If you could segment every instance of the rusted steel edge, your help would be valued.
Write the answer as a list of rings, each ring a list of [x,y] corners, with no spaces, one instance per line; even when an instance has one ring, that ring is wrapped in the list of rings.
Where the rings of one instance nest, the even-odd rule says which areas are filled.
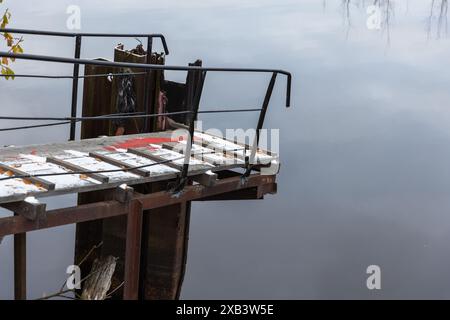
[[[28,220],[24,217],[18,216],[5,217],[0,219],[0,237],[27,232],[56,227],[71,224],[101,219],[128,214],[129,208],[127,204],[112,200],[66,208],[58,209],[47,211],[47,219],[38,223]],[[215,185],[208,187],[200,185],[187,186],[181,193],[175,195],[166,191],[147,194],[136,194],[133,200],[139,200],[144,210],[159,208],[187,201],[199,200],[203,198],[233,191],[242,190],[275,183],[276,179],[275,175],[267,176],[256,174],[249,176],[247,181],[243,183],[240,177],[235,177],[218,180]]]

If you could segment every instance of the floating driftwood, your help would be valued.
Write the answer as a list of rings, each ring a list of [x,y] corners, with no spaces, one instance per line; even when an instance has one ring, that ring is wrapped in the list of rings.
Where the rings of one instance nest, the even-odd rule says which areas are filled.
[[[112,256],[108,256],[103,258],[94,260],[91,273],[86,280],[83,291],[81,297],[82,300],[104,300],[107,298],[111,285],[111,280],[115,270],[117,258]]]

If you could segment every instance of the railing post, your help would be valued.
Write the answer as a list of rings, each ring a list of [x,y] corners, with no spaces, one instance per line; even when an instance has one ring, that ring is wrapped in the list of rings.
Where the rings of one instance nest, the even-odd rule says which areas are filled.
[[[146,113],[146,114],[150,114],[152,112],[150,102],[150,94],[151,74],[151,70],[147,70],[145,78],[144,95],[144,109]],[[147,36],[147,53],[146,62],[147,64],[151,64],[153,38],[149,36],[148,38]],[[150,124],[151,122],[149,118],[145,118],[144,121],[144,131],[145,133],[150,132],[151,128],[150,129]]]
[[[77,99],[78,93],[79,71],[79,64],[75,62],[73,69],[73,73],[72,94],[71,117],[77,117]],[[81,41],[82,37],[78,34],[75,38],[75,56],[74,54],[75,59],[79,59],[81,51]],[[71,119],[70,128],[70,140],[75,140],[76,126],[76,121]]]
[[[194,81],[195,77],[192,76],[188,84],[188,89],[187,109],[192,111],[191,116],[189,123],[189,130],[186,144],[185,157],[182,172],[180,178],[179,185],[175,189],[176,192],[181,191],[186,184],[188,174],[189,166],[191,155],[192,146],[194,138],[195,122],[197,119],[202,90],[206,76],[207,71],[202,71],[198,79],[197,85],[194,89]],[[197,71],[194,71],[194,75]]]
[[[250,174],[252,166],[255,162],[256,155],[259,145],[260,136],[260,132],[263,126],[266,114],[270,101],[274,86],[276,81],[277,74],[275,71],[272,76],[268,87],[266,93],[261,110],[256,129],[256,133],[250,156],[247,160],[247,156],[245,161],[249,161],[246,165],[247,168],[245,174],[244,172],[244,177],[248,177]]]

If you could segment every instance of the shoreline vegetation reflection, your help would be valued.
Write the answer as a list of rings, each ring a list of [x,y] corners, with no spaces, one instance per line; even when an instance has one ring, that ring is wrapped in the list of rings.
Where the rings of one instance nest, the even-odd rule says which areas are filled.
[[[376,29],[383,33],[386,38],[387,43],[390,44],[391,38],[391,25],[395,15],[397,1],[393,0],[340,0],[340,6],[347,39],[349,36],[350,32],[354,26],[354,14],[357,12],[367,15],[367,27],[370,29]],[[428,13],[424,14],[424,29],[429,40],[435,38],[436,40],[448,36],[448,0],[429,0],[429,6]],[[405,6],[406,14],[410,11],[410,1],[401,0]],[[322,1],[324,11],[330,5],[329,0]],[[370,28],[369,22],[373,24],[373,28]]]

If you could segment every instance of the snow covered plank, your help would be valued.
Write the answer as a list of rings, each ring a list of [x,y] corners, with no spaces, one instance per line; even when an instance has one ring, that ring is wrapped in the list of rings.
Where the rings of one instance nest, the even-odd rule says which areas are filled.
[[[54,184],[56,190],[71,189],[69,188],[87,186],[100,183],[99,182],[84,175],[76,174],[70,174],[71,171],[52,163],[46,162],[46,158],[42,157],[25,155],[20,155],[16,160],[4,162],[8,165],[19,169],[27,174],[36,175],[45,174],[45,180]],[[58,174],[56,175],[46,175],[48,174]]]
[[[214,150],[218,153],[222,152],[231,155],[235,155],[238,159],[245,160],[245,156],[250,157],[251,153],[250,147],[246,146],[242,144],[229,141],[222,138],[201,132],[194,132],[194,144],[202,146]],[[258,150],[256,154],[255,160],[257,164],[269,164],[271,161],[279,159],[275,154],[270,155],[260,150]]]
[[[174,138],[171,131],[115,137],[107,137],[49,144],[14,147],[0,148],[0,162],[16,171],[0,170],[0,203],[20,201],[30,196],[38,198],[55,195],[109,189],[113,189],[123,184],[134,185],[150,182],[174,179],[179,175],[184,163],[184,155],[169,148],[162,148],[173,142],[178,142],[179,138]],[[217,171],[229,169],[229,165],[236,166],[242,166],[244,157],[242,145],[203,133],[197,131],[196,136],[197,143],[193,145],[192,152],[193,156],[190,160],[189,176],[195,176],[211,171]],[[28,179],[10,178],[20,172],[30,175],[34,175],[54,185],[54,190],[48,190],[38,183],[34,183]],[[88,155],[95,153],[105,155],[119,162],[118,166]],[[67,161],[81,170],[74,170],[64,165],[51,163],[48,158],[55,158],[63,161]],[[229,150],[240,149],[236,154],[237,159],[230,160],[219,148]],[[97,172],[97,180],[83,172],[111,170],[116,172],[103,173]],[[132,173],[129,168],[139,166],[141,170],[150,174],[140,175]],[[259,158],[274,158],[272,154],[261,150],[257,153]],[[197,144],[200,138],[206,143],[215,145],[217,150]],[[205,153],[201,156],[196,156],[197,152]],[[155,164],[159,161],[167,161],[163,164]],[[141,153],[131,152],[135,149]],[[187,143],[183,140],[182,145]],[[224,164],[220,162],[225,159]]]
[[[101,155],[109,158],[116,161],[123,163],[128,167],[140,167],[139,170],[149,173],[145,176],[155,177],[163,175],[168,179],[175,178],[180,171],[181,170],[176,169],[164,164],[157,164],[157,162],[145,157],[130,153],[126,152],[120,152],[101,151],[92,153],[91,152],[91,156]]]
[[[164,163],[178,170],[182,170],[184,163],[185,158],[183,154],[167,149],[163,148],[162,145],[154,144],[150,144],[147,148],[128,149],[128,152],[144,157],[148,157],[150,159],[158,162],[165,161],[171,161],[166,163]],[[210,170],[215,169],[215,166],[200,160],[191,157],[189,163],[189,169],[188,176],[198,175],[206,172]]]
[[[207,148],[199,145],[194,144],[192,145],[191,154],[192,156],[197,159],[208,163],[216,167],[211,170],[225,170],[242,167],[245,165],[245,162],[237,157],[232,155],[219,152],[219,153],[212,149]],[[177,143],[173,142],[167,143],[163,143],[163,147],[170,150],[184,154],[186,147],[186,141],[181,141]]]
[[[11,177],[11,175],[6,173],[0,173],[0,202],[11,202],[17,199],[24,200],[29,194],[37,194],[47,192],[47,189],[25,181],[24,179],[14,179],[2,180],[2,179]]]
[[[88,155],[80,157],[74,157],[71,155],[68,156],[64,155],[60,155],[53,158],[57,159],[69,164],[69,165],[73,165],[89,172],[102,171],[112,171],[110,172],[103,172],[95,173],[95,175],[103,176],[108,178],[107,182],[116,182],[118,181],[125,182],[129,180],[137,179],[140,177],[133,173],[121,171],[123,168],[116,166],[112,165],[97,158],[93,158]],[[86,173],[87,176],[90,173]]]

